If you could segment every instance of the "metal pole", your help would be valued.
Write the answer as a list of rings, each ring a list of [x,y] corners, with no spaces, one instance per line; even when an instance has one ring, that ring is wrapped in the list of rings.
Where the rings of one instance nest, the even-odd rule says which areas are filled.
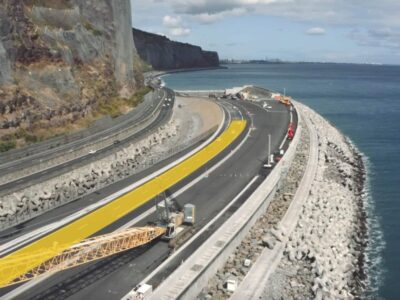
[[[167,201],[166,193],[164,190],[163,194],[165,206],[166,212],[167,222],[169,222],[170,217],[168,204]]]
[[[270,160],[271,150],[271,134],[269,134],[268,137],[268,161]]]

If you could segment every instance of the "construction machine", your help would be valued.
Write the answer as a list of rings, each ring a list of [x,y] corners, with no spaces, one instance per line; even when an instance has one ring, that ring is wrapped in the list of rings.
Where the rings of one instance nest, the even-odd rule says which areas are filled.
[[[292,101],[291,103],[292,98],[290,97],[281,95],[279,101],[283,104],[289,107],[293,106],[292,105]]]
[[[0,288],[35,279],[42,276],[51,274],[111,256],[115,254],[139,247],[149,243],[157,238],[161,238],[170,242],[179,237],[181,232],[188,232],[182,226],[184,222],[190,225],[194,225],[194,215],[195,209],[194,205],[188,204],[183,211],[179,211],[173,208],[170,201],[165,198],[163,204],[157,203],[158,221],[151,226],[124,229],[111,233],[86,239],[78,243],[64,251],[57,251],[57,249],[66,249],[61,245],[56,245],[50,249],[41,249],[40,251],[26,255],[15,255],[10,259],[4,260],[0,260]],[[1,279],[9,278],[9,274],[18,274],[18,270],[24,269],[24,266],[31,266],[33,262],[39,262],[44,261],[28,272],[11,281],[6,281]],[[41,259],[46,257],[53,257],[49,260]],[[53,255],[55,252],[60,254]]]

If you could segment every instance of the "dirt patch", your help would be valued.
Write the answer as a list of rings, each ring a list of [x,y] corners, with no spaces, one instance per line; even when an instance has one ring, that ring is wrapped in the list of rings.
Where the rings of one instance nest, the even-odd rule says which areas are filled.
[[[196,131],[198,135],[200,135],[206,132],[219,125],[223,118],[223,112],[221,108],[215,103],[211,101],[201,98],[176,97],[176,106],[177,108],[174,113],[180,118],[187,119],[187,115],[182,115],[183,110],[185,113],[190,115],[190,119],[193,123],[193,126],[196,126]]]

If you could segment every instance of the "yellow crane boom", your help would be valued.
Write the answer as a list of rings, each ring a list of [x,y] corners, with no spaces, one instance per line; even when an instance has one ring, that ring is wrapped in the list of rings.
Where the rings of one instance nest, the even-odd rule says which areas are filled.
[[[63,248],[55,243],[52,248],[43,250],[39,252],[15,257],[11,260],[7,260],[6,264],[0,261],[0,288],[19,283],[33,279],[43,275],[57,272],[71,268],[125,251],[131,249],[144,245],[157,238],[165,233],[165,228],[159,227],[145,227],[141,228],[132,228],[109,234],[87,239],[69,248],[61,253],[58,249]],[[27,273],[17,278],[10,282],[2,282],[1,278],[7,278],[6,273],[20,269],[27,265],[31,265],[32,261],[40,261],[40,257],[49,257],[53,252],[55,255],[51,259],[44,262],[34,268]]]

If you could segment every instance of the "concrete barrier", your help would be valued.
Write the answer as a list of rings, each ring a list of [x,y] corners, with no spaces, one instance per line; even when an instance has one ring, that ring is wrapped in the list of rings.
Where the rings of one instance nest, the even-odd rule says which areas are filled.
[[[279,187],[281,179],[285,177],[296,152],[297,145],[299,144],[302,128],[302,118],[298,114],[298,127],[297,132],[285,155],[266,179],[240,208],[206,241],[177,269],[156,289],[150,299],[195,299],[201,291],[203,287],[207,286],[209,280],[224,264],[230,255],[241,242],[259,217],[264,214],[274,196],[276,191]]]
[[[177,95],[193,97],[204,97],[209,98],[210,94],[211,95],[218,97],[222,97],[225,93],[225,90],[202,90],[194,91],[186,90],[188,91],[183,90],[181,91],[174,91],[178,94]]]

